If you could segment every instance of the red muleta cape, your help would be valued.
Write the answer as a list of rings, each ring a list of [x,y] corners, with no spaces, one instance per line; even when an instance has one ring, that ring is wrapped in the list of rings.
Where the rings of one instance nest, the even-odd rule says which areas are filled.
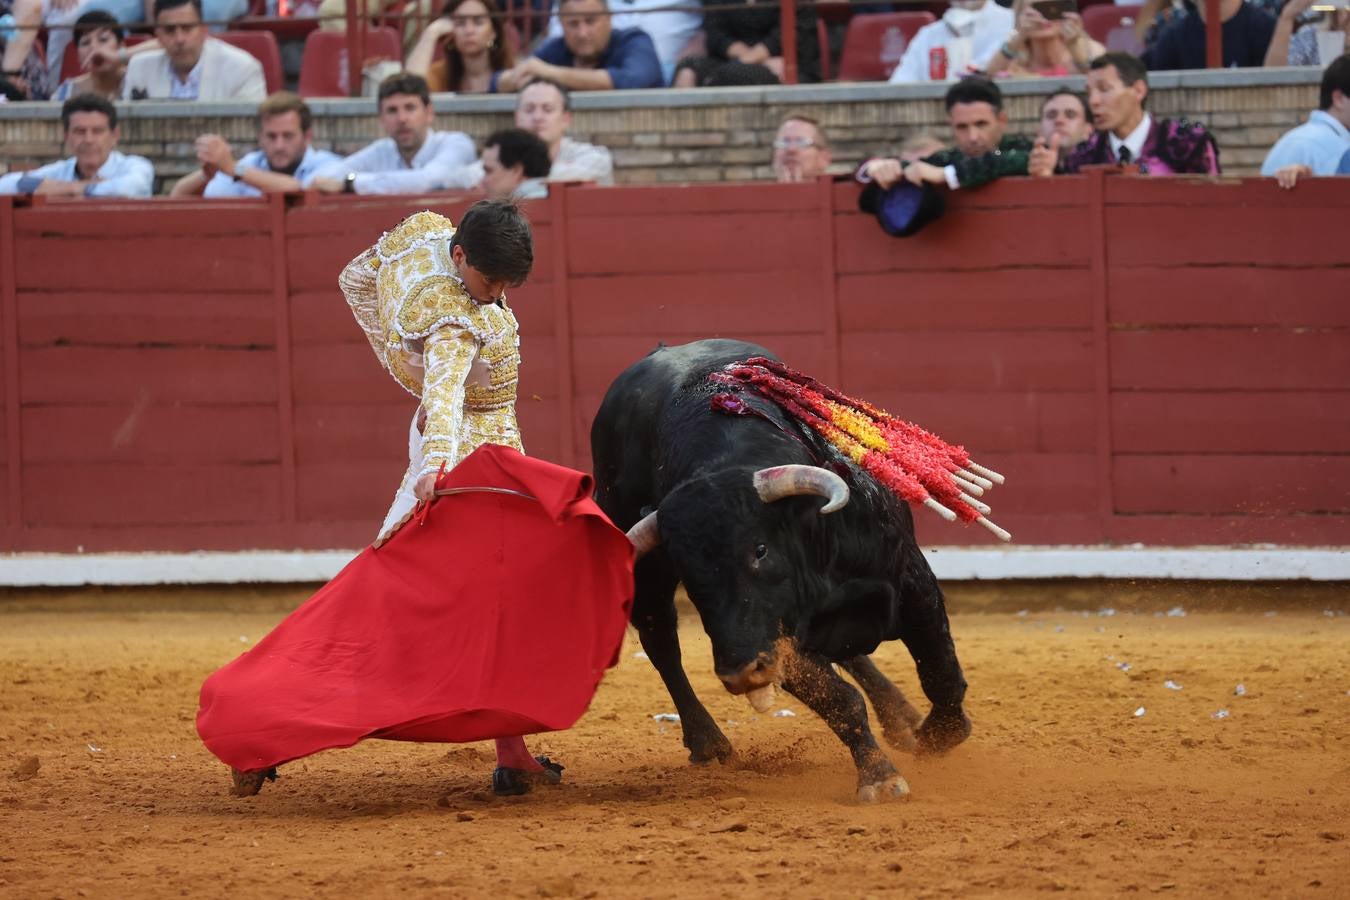
[[[350,746],[366,738],[437,742],[466,742],[569,728],[584,713],[606,669],[617,662],[633,595],[633,551],[627,539],[591,500],[592,480],[588,475],[538,460],[501,446],[484,445],[439,479],[437,488],[500,488],[534,497],[476,491],[440,497],[377,549],[370,546],[253,648],[209,677],[202,686],[196,729],[207,747],[226,764],[246,772],[267,768],[326,749]]]

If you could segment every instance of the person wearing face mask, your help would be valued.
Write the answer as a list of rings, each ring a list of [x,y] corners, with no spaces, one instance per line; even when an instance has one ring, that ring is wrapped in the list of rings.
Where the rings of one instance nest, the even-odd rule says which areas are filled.
[[[1003,41],[1014,28],[1014,19],[1011,11],[991,0],[951,0],[949,7],[940,21],[925,26],[916,33],[889,79],[891,84],[952,80],[973,72],[986,69]]]
[[[1044,176],[1056,171],[1074,173],[1088,165],[1137,165],[1141,174],[1159,176],[1187,174],[1220,174],[1219,149],[1213,137],[1203,125],[1183,119],[1154,119],[1145,107],[1148,94],[1147,72],[1141,60],[1127,53],[1109,52],[1093,61],[1087,78],[1089,105],[1095,133],[1068,153],[1060,164],[1058,139],[1037,146],[1032,155],[1030,174]]]
[[[408,428],[409,465],[377,538],[314,596],[243,655],[211,675],[202,686],[196,728],[206,747],[231,769],[233,795],[254,796],[289,761],[370,739],[453,743],[495,740],[497,763],[490,785],[496,795],[516,795],[562,781],[563,765],[528,751],[524,735],[570,727],[586,709],[606,668],[616,663],[627,626],[633,587],[633,545],[594,505],[590,476],[524,455],[516,408],[521,353],[516,319],[504,292],[523,283],[534,265],[532,230],[522,211],[511,201],[483,200],[468,208],[458,224],[429,210],[410,215],[347,265],[337,281],[380,365],[419,402]],[[336,481],[315,489],[338,494],[352,487]]]

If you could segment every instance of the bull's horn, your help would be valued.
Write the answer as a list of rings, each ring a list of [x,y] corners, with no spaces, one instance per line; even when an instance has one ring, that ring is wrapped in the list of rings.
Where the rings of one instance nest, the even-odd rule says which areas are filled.
[[[634,546],[635,556],[638,560],[659,545],[661,541],[657,518],[659,512],[653,511],[641,519],[627,532],[627,537]]]
[[[828,514],[843,508],[849,501],[849,488],[840,476],[824,468],[805,465],[786,465],[758,470],[753,477],[753,483],[760,498],[766,503],[773,502],[788,496],[801,495],[816,495],[828,498],[828,502],[820,510],[820,514]]]

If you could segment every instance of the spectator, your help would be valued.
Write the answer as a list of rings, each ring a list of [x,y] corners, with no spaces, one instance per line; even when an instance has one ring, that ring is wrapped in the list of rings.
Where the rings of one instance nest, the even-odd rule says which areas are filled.
[[[515,66],[515,56],[504,35],[504,21],[495,0],[449,0],[440,17],[430,22],[407,58],[406,71],[425,77],[432,92],[483,93],[496,92],[499,74]]]
[[[1140,174],[1157,175],[1190,174],[1219,174],[1219,148],[1203,125],[1185,120],[1153,119],[1145,109],[1148,93],[1147,73],[1141,60],[1126,53],[1110,52],[1093,61],[1087,80],[1090,109],[1096,133],[1067,154],[1059,170],[1075,173],[1084,165],[1138,163]],[[1054,169],[1057,156],[1057,141],[1037,150],[1038,159],[1033,161],[1033,174],[1043,175]],[[1048,160],[1043,154],[1056,151]]]
[[[258,108],[259,148],[236,161],[228,141],[218,134],[203,135],[196,140],[196,156],[202,167],[180,179],[171,190],[171,196],[204,196],[208,198],[257,197],[266,192],[298,191],[308,187],[319,169],[328,164],[342,161],[336,154],[312,147],[312,114],[307,104],[295,94],[283,91],[270,95]]]
[[[43,100],[49,97],[51,83],[49,73],[43,62],[43,55],[36,43],[38,31],[44,20],[42,0],[0,0],[0,17],[10,17],[12,21],[8,39],[0,31],[0,84],[9,87],[4,93],[16,99]]]
[[[92,94],[83,94],[63,103],[61,115],[66,147],[72,157],[31,171],[10,173],[0,177],[0,194],[35,194],[59,197],[148,197],[152,194],[154,174],[152,163],[141,157],[121,154],[116,148],[120,135],[116,109],[107,98]]]
[[[1033,5],[1032,0],[1015,0],[1012,8],[1016,28],[1001,45],[990,61],[987,72],[991,76],[1032,77],[1056,77],[1086,73],[1090,60],[1105,52],[1105,48],[1085,33],[1081,17],[1077,12],[1067,12],[1057,21],[1047,19]]]
[[[1244,0],[1219,0],[1222,25],[1223,67],[1258,67],[1263,65],[1275,27],[1275,19],[1271,14]],[[1206,69],[1206,33],[1204,3],[1200,3],[1193,11],[1170,22],[1160,31],[1154,44],[1146,50],[1144,60],[1148,70]]]
[[[945,102],[951,126],[956,139],[956,147],[940,150],[917,161],[907,163],[899,158],[872,158],[862,164],[855,177],[864,184],[874,182],[884,191],[903,179],[915,185],[928,184],[945,185],[952,189],[977,187],[1000,177],[1027,174],[1032,141],[1026,136],[1005,134],[1008,119],[998,86],[987,78],[972,76],[956,83],[947,91]]]
[[[138,26],[155,20],[155,0],[87,0],[79,5],[80,12],[103,11],[113,14],[124,27]],[[220,32],[227,30],[231,21],[245,15],[249,8],[249,0],[201,0],[200,11],[205,21],[210,23],[209,31]]]
[[[124,40],[124,33],[119,23],[110,13],[96,10],[82,14],[75,22],[73,32],[82,73],[62,82],[53,95],[52,100],[63,101],[85,93],[97,94],[111,100],[120,99],[126,66],[121,57]]]
[[[1347,49],[1346,32],[1350,31],[1350,7],[1319,13],[1320,20],[1305,24],[1295,30],[1299,21],[1317,0],[1290,0],[1278,15],[1275,29],[1264,62],[1266,67],[1328,65]],[[1331,50],[1324,62],[1322,44]]]
[[[1350,53],[1336,58],[1326,69],[1321,80],[1318,109],[1311,112],[1308,121],[1283,135],[1271,149],[1261,168],[1262,176],[1275,176],[1283,187],[1292,188],[1300,177],[1344,174],[1341,168],[1350,153]]]
[[[490,199],[524,199],[547,197],[546,179],[551,171],[547,145],[535,134],[518,127],[495,131],[485,142],[481,160],[483,171],[481,186]]]
[[[891,84],[919,82],[954,80],[972,71],[986,69],[1003,41],[1014,28],[1014,20],[1011,11],[992,0],[950,0],[950,5],[940,21],[925,26],[916,33],[889,79]]]
[[[250,54],[209,35],[202,18],[201,0],[155,0],[154,10],[155,32],[161,48],[135,55],[128,64],[123,86],[123,100],[166,99],[212,101],[261,102],[265,96],[265,82],[261,64]]]
[[[781,82],[784,74],[780,10],[776,3],[759,3],[754,0],[731,0],[732,6],[722,0],[708,0],[709,9],[705,10],[704,21],[707,54],[706,63],[696,58],[680,60],[673,85],[682,88],[710,85],[727,84],[729,78],[737,84],[752,80],[741,74],[727,75],[717,71],[722,65],[761,66],[773,74],[773,80],[764,79],[753,83]],[[800,83],[818,82],[820,78],[819,47],[816,32],[815,6],[799,4],[796,13],[797,78]]]
[[[772,168],[778,183],[789,183],[812,181],[827,173],[832,157],[827,138],[819,123],[814,118],[794,113],[783,120],[773,142]]]
[[[518,97],[515,120],[517,126],[538,136],[547,146],[551,164],[550,181],[592,181],[608,186],[614,184],[612,156],[608,148],[575,140],[566,135],[572,121],[569,92],[558,83],[545,79],[532,82],[521,91]]]
[[[662,84],[669,84],[677,62],[697,50],[702,50],[701,28],[703,20],[702,13],[693,11],[694,0],[679,5],[668,0],[618,0],[618,5],[611,15],[612,27],[618,29],[639,28],[652,39],[662,70]],[[564,35],[556,7],[550,19],[548,37],[555,38]],[[687,8],[674,8],[683,5]]]
[[[1056,162],[1057,166],[1069,152],[1092,135],[1092,127],[1089,120],[1087,103],[1081,95],[1066,87],[1061,87],[1048,96],[1042,103],[1040,117],[1039,138],[1046,146],[1055,145],[1058,149],[1059,158]]]
[[[432,130],[435,115],[426,81],[418,75],[402,73],[385,78],[378,91],[380,125],[386,136],[345,159],[324,166],[312,181],[314,187],[325,193],[385,194],[414,193],[476,186],[479,176],[473,141],[463,132],[443,132]]]
[[[651,38],[638,28],[612,29],[607,0],[560,0],[559,15],[563,31],[563,37],[544,40],[533,55],[499,77],[499,91],[516,91],[533,81],[542,78],[554,81],[571,90],[604,90],[660,87],[664,85],[661,67]]]

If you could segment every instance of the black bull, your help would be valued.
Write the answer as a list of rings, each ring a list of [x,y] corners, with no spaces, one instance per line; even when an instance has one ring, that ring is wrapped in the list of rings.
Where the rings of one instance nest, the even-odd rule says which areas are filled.
[[[966,739],[971,728],[962,708],[966,685],[954,648],[941,590],[915,540],[910,509],[774,403],[748,393],[743,395],[763,416],[733,416],[711,409],[711,395],[727,389],[706,379],[729,362],[771,354],[760,346],[732,340],[708,340],[658,349],[622,373],[608,391],[591,429],[598,503],[619,527],[632,530],[639,549],[633,619],[645,651],[672,695],[692,762],[729,759],[732,746],[693,691],[682,667],[674,592],[682,581],[712,643],[715,668],[730,692],[747,693],[778,683],[824,719],[848,748],[857,768],[860,800],[905,796],[909,787],[873,739],[863,698],[831,665],[835,662],[863,688],[891,746],[941,752]],[[925,719],[867,657],[882,641],[899,638],[907,646],[932,709]],[[837,495],[824,505],[820,495]]]

